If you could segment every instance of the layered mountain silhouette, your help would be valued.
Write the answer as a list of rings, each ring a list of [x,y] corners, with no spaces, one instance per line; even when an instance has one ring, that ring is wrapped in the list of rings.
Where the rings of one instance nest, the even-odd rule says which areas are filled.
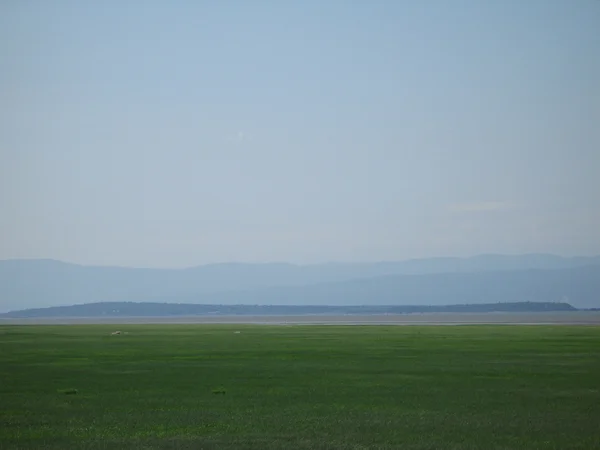
[[[441,305],[510,302],[565,302],[579,308],[600,307],[600,257],[580,257],[568,258],[552,255],[533,254],[516,256],[485,255],[469,258],[440,258],[374,263],[335,263],[302,266],[284,263],[260,264],[235,263],[207,265],[184,269],[148,269],[76,265],[52,260],[0,260],[0,312],[64,305],[103,302],[138,302],[277,305]]]
[[[413,305],[399,306],[364,305],[360,306],[289,305],[226,305],[132,302],[105,302],[87,304],[22,310],[0,314],[0,319],[29,318],[97,318],[124,317],[149,317],[247,315],[259,316],[280,315],[351,315],[435,313],[476,313],[507,312],[520,313],[577,311],[574,307],[566,303],[530,302],[496,303],[429,306],[417,306]]]

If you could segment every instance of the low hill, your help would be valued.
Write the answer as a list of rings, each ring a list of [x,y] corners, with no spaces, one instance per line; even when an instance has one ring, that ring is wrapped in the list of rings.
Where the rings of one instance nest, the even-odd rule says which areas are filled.
[[[600,307],[600,296],[597,289],[593,300],[589,294],[598,287],[590,287],[587,278],[582,286],[567,289],[571,275],[569,270],[595,266],[600,267],[600,257],[582,257],[566,258],[553,255],[534,254],[530,255],[483,255],[470,258],[430,258],[395,262],[318,264],[303,266],[283,263],[263,264],[215,264],[183,269],[148,269],[113,267],[83,266],[51,260],[0,260],[0,312],[19,309],[92,302],[154,301],[159,302],[224,303],[345,304],[348,300],[351,304],[392,303],[439,304],[529,300],[542,301],[562,301],[565,296],[577,307]],[[466,282],[475,282],[468,297],[462,298],[462,291],[470,289],[457,286]],[[490,281],[494,289],[507,294],[486,299],[482,294],[492,295]],[[463,281],[450,281],[447,277],[469,275]],[[393,276],[415,276],[394,281]],[[526,286],[529,277],[533,277],[530,288]],[[517,290],[510,286],[521,286]]]
[[[110,302],[24,310],[4,314],[0,314],[0,318],[40,318],[63,317],[155,317],[178,316],[217,315],[301,315],[316,314],[339,315],[397,314],[445,312],[467,313],[572,311],[577,310],[572,306],[566,303],[549,303],[523,302],[468,305],[410,306],[341,306],[307,305],[215,305],[156,303]]]

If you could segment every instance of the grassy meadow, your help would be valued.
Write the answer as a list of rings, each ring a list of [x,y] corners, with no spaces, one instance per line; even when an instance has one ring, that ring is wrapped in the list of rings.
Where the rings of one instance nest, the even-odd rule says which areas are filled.
[[[0,326],[0,449],[481,449],[600,449],[600,327],[545,326],[327,326],[159,325],[89,325],[81,326]],[[110,335],[116,328],[128,334]]]

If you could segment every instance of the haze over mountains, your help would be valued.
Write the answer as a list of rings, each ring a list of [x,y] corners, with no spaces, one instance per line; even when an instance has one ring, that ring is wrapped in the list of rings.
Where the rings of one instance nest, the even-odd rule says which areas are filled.
[[[98,318],[102,319],[113,318],[169,317],[210,316],[278,316],[313,315],[345,316],[350,315],[375,315],[429,313],[480,313],[501,312],[518,313],[573,312],[577,309],[566,303],[532,302],[495,303],[427,306],[410,306],[376,305],[372,306],[280,305],[226,305],[132,302],[105,302],[96,303],[23,310],[0,314],[0,319],[68,318]]]
[[[530,254],[517,256],[497,255],[483,255],[470,258],[438,258],[376,263],[336,263],[300,266],[286,263],[256,264],[237,263],[206,265],[184,269],[148,269],[76,265],[52,260],[0,260],[0,312],[54,306],[101,302],[163,302],[168,303],[294,305],[440,305],[530,301],[539,302],[566,302],[578,308],[600,307],[600,257],[578,257],[568,258],[552,255]]]

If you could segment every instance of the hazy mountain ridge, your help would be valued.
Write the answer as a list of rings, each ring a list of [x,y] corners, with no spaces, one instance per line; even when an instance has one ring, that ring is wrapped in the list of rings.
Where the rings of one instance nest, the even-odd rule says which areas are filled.
[[[480,313],[503,312],[546,312],[575,311],[575,308],[567,303],[554,303],[522,302],[470,305],[466,304],[431,306],[408,305],[404,306],[386,306],[382,305],[364,306],[297,305],[218,305],[162,303],[108,302],[68,306],[21,310],[4,314],[0,314],[0,318],[17,318],[88,317],[152,317],[214,315],[342,315],[395,314],[436,313]]]
[[[438,258],[390,262],[362,263],[336,263],[302,266],[284,263],[258,264],[237,263],[200,266],[184,269],[148,269],[75,265],[51,260],[0,260],[0,306],[3,311],[38,307],[112,301],[146,301],[228,304],[242,303],[251,304],[424,304],[481,303],[528,300],[539,301],[563,301],[566,296],[576,307],[594,307],[600,304],[600,288],[594,277],[599,279],[600,257],[582,257],[568,258],[552,255],[483,255],[470,258]]]
[[[545,270],[533,269],[526,270],[471,273],[453,273],[410,275],[390,275],[339,282],[322,283],[304,286],[273,287],[242,291],[197,295],[171,298],[170,302],[216,304],[228,305],[239,304],[270,305],[300,305],[304,304],[348,306],[371,305],[420,305],[439,306],[453,304],[475,304],[521,302],[568,302],[579,308],[588,308],[600,304],[600,266],[585,266],[566,269]]]

